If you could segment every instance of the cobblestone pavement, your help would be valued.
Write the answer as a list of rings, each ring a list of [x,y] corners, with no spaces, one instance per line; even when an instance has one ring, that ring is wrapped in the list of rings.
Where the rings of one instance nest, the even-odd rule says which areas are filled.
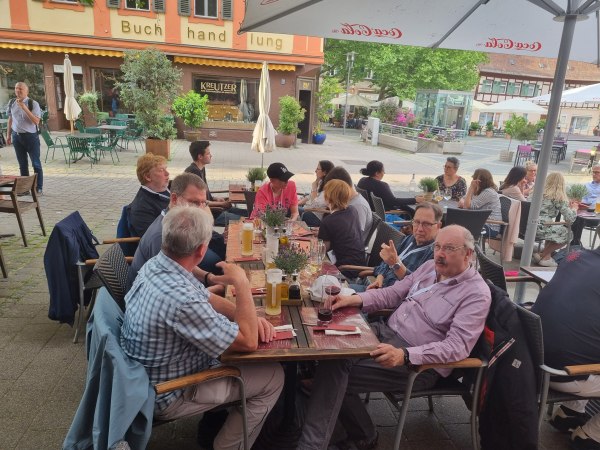
[[[48,291],[43,265],[43,257],[47,239],[42,235],[34,211],[24,215],[29,247],[23,246],[14,215],[0,214],[0,234],[15,233],[14,237],[4,238],[0,242],[9,270],[9,278],[0,280],[0,449],[55,449],[60,447],[81,397],[85,381],[86,362],[84,343],[72,344],[73,328],[48,320]],[[61,154],[44,164],[45,184],[41,204],[48,236],[55,223],[73,211],[78,211],[98,238],[113,237],[122,207],[133,199],[139,185],[135,176],[136,152],[122,151],[117,165],[105,159],[92,167],[84,160],[67,167]],[[441,174],[445,156],[429,154],[412,155],[385,148],[367,146],[359,141],[357,133],[350,131],[344,136],[331,129],[327,140],[322,146],[300,144],[295,149],[280,149],[264,155],[264,167],[275,161],[283,161],[293,173],[300,191],[308,192],[318,159],[327,159],[346,167],[356,182],[360,178],[359,169],[372,159],[384,161],[387,180],[395,190],[405,189],[413,172],[417,177]],[[435,413],[428,413],[425,402],[415,401],[405,429],[408,449],[449,449],[469,447],[468,414],[461,400],[437,400]],[[226,189],[230,182],[243,182],[247,168],[261,165],[261,155],[252,151],[247,143],[214,142],[212,146],[213,160],[207,171],[212,190]],[[461,157],[460,173],[467,178],[476,167],[487,167],[500,180],[513,164],[498,162],[498,152],[509,144],[503,139],[469,138],[466,152]],[[150,449],[195,448],[195,420],[189,419],[159,428],[154,432]],[[380,449],[390,448],[395,416],[385,399],[374,395],[369,406],[380,430]],[[168,165],[172,178],[189,164],[188,143],[179,140],[172,143],[172,159]],[[543,449],[567,449],[567,438],[552,431],[545,425],[542,438]],[[0,150],[0,165],[4,174],[19,174],[12,146]],[[565,172],[568,167],[567,161],[550,167]],[[580,174],[568,177],[570,181],[589,178]],[[588,146],[580,143],[570,143],[570,149]]]

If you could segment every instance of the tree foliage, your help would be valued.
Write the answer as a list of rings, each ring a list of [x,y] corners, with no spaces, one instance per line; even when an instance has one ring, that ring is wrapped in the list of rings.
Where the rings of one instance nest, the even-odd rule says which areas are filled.
[[[318,122],[327,122],[329,119],[329,111],[333,109],[331,101],[335,96],[343,91],[338,79],[334,77],[322,77],[317,94],[317,114]]]
[[[355,61],[350,76],[353,81],[363,80],[369,71],[373,70],[372,84],[379,87],[379,99],[395,96],[402,98],[414,98],[417,89],[441,89],[471,91],[479,81],[478,65],[487,61],[487,55],[480,52],[427,48],[386,44],[327,39],[325,46],[325,69],[336,73],[339,80],[345,82],[347,73],[346,53],[355,51]]]

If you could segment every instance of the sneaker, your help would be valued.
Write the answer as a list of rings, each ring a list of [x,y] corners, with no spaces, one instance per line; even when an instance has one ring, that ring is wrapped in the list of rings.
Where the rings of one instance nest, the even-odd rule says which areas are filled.
[[[544,259],[540,260],[537,264],[540,266],[545,267],[557,267],[557,263],[551,258],[547,258],[549,259]]]
[[[43,196],[43,190],[40,188],[39,187],[36,191],[37,195],[42,196]]]
[[[206,411],[198,424],[197,439],[198,444],[202,449],[209,450],[213,450],[213,442],[228,417],[228,411],[224,409],[225,410],[213,411]]]
[[[562,405],[561,405],[555,409],[553,414],[548,423],[558,430],[565,433],[569,432],[586,423],[589,417],[584,413],[580,413]]]
[[[532,258],[532,262],[536,264],[538,264],[541,259],[541,255],[538,253],[533,253]]]
[[[378,433],[376,432],[374,439],[370,440],[371,441],[364,439],[356,441],[350,438],[346,438],[345,440],[338,442],[334,444],[339,450],[348,450],[352,449],[352,443],[357,450],[371,450],[377,447],[378,441]]]
[[[600,443],[591,438],[583,431],[581,427],[577,427],[573,432],[571,436],[570,447],[576,450],[600,450]]]

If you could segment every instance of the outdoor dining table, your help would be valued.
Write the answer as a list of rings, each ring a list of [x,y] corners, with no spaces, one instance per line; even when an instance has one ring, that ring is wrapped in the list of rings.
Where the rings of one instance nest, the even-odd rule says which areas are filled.
[[[0,175],[0,187],[5,186],[12,186],[16,180],[17,176],[11,175]],[[5,234],[0,234],[0,238],[14,237],[14,233],[3,233]]]
[[[246,200],[245,198],[244,191],[246,190],[246,186],[241,184],[230,184],[228,191],[228,198],[230,203],[235,204],[246,204]]]
[[[545,284],[549,282],[553,277],[556,271],[556,267],[550,267],[528,266],[522,266],[520,269],[527,274],[533,277],[538,281]]]

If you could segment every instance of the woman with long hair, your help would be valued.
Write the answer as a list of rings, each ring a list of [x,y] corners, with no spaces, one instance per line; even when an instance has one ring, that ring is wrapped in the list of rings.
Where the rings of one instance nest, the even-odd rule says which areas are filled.
[[[559,173],[554,173],[548,174],[544,187],[542,203],[539,216],[539,220],[536,233],[536,239],[544,239],[544,247],[541,253],[534,253],[532,258],[534,262],[541,266],[549,267],[553,267],[557,265],[555,261],[551,258],[552,253],[566,245],[569,238],[569,230],[563,225],[544,225],[544,223],[553,222],[560,212],[563,221],[572,223],[576,218],[576,214],[577,202],[569,200],[566,191],[566,187],[564,177]]]
[[[499,189],[500,193],[516,200],[525,201],[526,199],[523,194],[523,190],[527,181],[526,180],[527,171],[525,167],[519,166],[514,166],[509,172]]]
[[[448,157],[444,166],[444,174],[440,175],[436,178],[440,190],[443,191],[450,189],[452,198],[454,200],[458,200],[466,194],[467,189],[466,180],[457,174],[460,163],[457,157]]]
[[[328,173],[333,169],[334,165],[331,161],[326,160],[319,161],[315,170],[316,178],[311,185],[311,190],[310,194],[301,199],[298,204],[304,208],[300,209],[301,219],[310,226],[319,226],[323,217],[323,213],[316,211],[305,211],[305,209],[325,209],[327,206],[323,194],[324,180]]]
[[[385,170],[382,162],[375,160],[369,162],[365,168],[360,169],[360,173],[365,176],[357,183],[358,187],[374,194],[382,199],[386,210],[398,209],[402,209],[407,205],[415,203],[415,197],[403,198],[398,198],[394,196],[388,184],[381,180],[385,174]]]
[[[486,169],[479,168],[475,170],[470,185],[464,198],[459,203],[459,207],[467,209],[479,210],[492,209],[489,220],[494,220],[501,221],[502,219],[500,202],[498,192],[491,173]],[[485,227],[488,237],[493,238],[499,233],[499,225],[495,224],[486,224]]]

